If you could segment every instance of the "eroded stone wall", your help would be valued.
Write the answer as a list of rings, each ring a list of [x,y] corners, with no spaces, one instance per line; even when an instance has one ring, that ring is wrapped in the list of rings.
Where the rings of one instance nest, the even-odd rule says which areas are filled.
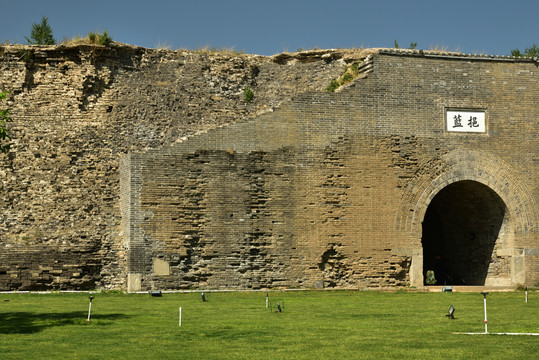
[[[299,95],[273,112],[194,136],[164,148],[128,155],[121,180],[131,184],[134,191],[123,205],[130,211],[129,272],[136,276],[131,289],[208,287],[212,288],[323,287],[347,288],[416,285],[423,285],[422,222],[427,208],[435,195],[449,185],[461,181],[473,181],[485,185],[498,195],[506,207],[503,231],[494,234],[486,285],[511,286],[537,283],[537,204],[538,184],[535,178],[537,150],[537,65],[529,60],[482,58],[434,53],[382,51],[367,60],[370,68],[358,80],[338,93],[309,92]],[[450,108],[483,109],[489,115],[486,133],[451,133],[446,130],[445,111]],[[491,232],[487,225],[482,225],[480,231]],[[165,262],[167,271],[159,270]]]
[[[491,284],[534,284],[538,282],[537,139],[538,97],[537,65],[532,60],[482,57],[414,51],[356,50],[323,50],[266,57],[240,54],[153,50],[115,44],[111,47],[80,46],[34,47],[12,46],[0,47],[0,91],[10,91],[7,105],[12,108],[13,150],[0,156],[0,289],[126,289],[130,278],[133,288],[147,289],[208,288],[323,287],[353,288],[417,284],[422,273],[421,222],[435,194],[459,180],[478,181],[493,190],[507,207],[503,230],[494,247],[488,276]],[[453,134],[443,128],[446,108],[485,109],[489,128],[486,134]],[[362,75],[336,93],[323,92],[329,81],[357,61]],[[246,86],[254,91],[254,99],[248,103],[242,94]]]
[[[127,274],[126,241],[122,223],[128,218],[121,212],[120,193],[128,190],[120,188],[119,162],[122,155],[128,152],[159,147],[176,141],[182,137],[246,119],[277,107],[281,102],[307,90],[323,90],[331,78],[337,77],[350,63],[363,59],[369,53],[360,51],[316,51],[267,57],[216,52],[212,53],[145,49],[119,44],[108,47],[84,46],[0,46],[0,91],[10,91],[8,101],[0,105],[11,107],[14,122],[10,124],[13,146],[9,154],[0,154],[0,250],[0,290],[126,288]],[[255,97],[250,103],[244,100],[243,89],[248,86],[254,91]]]

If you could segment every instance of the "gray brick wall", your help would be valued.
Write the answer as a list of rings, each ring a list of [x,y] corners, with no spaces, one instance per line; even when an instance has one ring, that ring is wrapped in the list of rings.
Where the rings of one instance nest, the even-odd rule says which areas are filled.
[[[155,276],[150,271],[142,274],[146,288],[243,288],[328,286],[341,288],[422,285],[422,222],[428,207],[437,193],[457,181],[473,181],[484,185],[503,200],[506,210],[488,266],[487,285],[536,284],[538,277],[535,254],[537,247],[537,183],[534,176],[537,164],[537,69],[533,62],[513,60],[385,51],[374,56],[371,73],[338,93],[305,93],[272,113],[211,131],[166,148],[136,155],[147,165],[141,171],[143,200],[136,210],[152,215],[134,226],[143,229],[151,247],[145,247],[147,267],[155,257],[170,263],[171,275]],[[487,117],[487,132],[479,134],[458,134],[445,131],[445,110],[450,109],[484,109]]]

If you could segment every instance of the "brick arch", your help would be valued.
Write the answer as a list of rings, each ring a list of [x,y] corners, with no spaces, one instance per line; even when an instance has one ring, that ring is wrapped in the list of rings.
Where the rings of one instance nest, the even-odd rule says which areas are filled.
[[[402,197],[403,203],[397,214],[395,223],[397,230],[404,231],[420,241],[421,233],[421,224],[427,209],[435,195],[447,186],[458,181],[469,180],[476,181],[487,186],[499,195],[506,205],[511,222],[511,229],[515,235],[533,231],[537,222],[537,214],[535,201],[522,180],[517,177],[511,167],[501,160],[487,153],[476,151],[469,151],[457,150],[444,155],[441,159],[445,166],[441,173],[434,176],[428,173],[410,181],[405,192]]]
[[[413,286],[423,286],[423,274],[422,223],[430,203],[437,194],[449,185],[460,181],[469,180],[478,182],[490,188],[501,198],[506,207],[506,219],[505,235],[513,249],[522,248],[521,244],[516,244],[516,242],[531,236],[537,231],[536,226],[538,220],[537,205],[524,183],[515,173],[509,165],[500,159],[484,152],[455,150],[439,158],[437,167],[417,170],[419,175],[408,183],[402,197],[402,204],[396,215],[395,222],[395,229],[408,239],[412,258],[410,273],[410,279]],[[517,270],[514,265],[509,275],[513,284],[523,283],[526,277],[525,270]]]

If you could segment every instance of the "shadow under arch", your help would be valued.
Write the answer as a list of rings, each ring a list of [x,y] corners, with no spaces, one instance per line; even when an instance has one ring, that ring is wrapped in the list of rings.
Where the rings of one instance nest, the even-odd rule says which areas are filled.
[[[489,267],[493,263],[492,259],[493,251],[506,215],[506,206],[502,199],[489,187],[476,181],[465,180],[450,184],[436,194],[427,208],[422,225],[423,269],[424,276],[427,270],[434,270],[437,285],[485,285]]]

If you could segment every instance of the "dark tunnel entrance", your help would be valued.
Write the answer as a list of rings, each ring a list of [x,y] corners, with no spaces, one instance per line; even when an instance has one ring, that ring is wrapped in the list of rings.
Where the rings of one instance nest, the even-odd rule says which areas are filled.
[[[437,285],[485,285],[489,266],[492,258],[493,250],[506,214],[506,207],[502,199],[491,189],[487,186],[475,181],[459,181],[444,188],[435,196],[428,207],[424,218],[422,236],[424,285],[433,285],[427,278],[427,271],[433,270]]]

